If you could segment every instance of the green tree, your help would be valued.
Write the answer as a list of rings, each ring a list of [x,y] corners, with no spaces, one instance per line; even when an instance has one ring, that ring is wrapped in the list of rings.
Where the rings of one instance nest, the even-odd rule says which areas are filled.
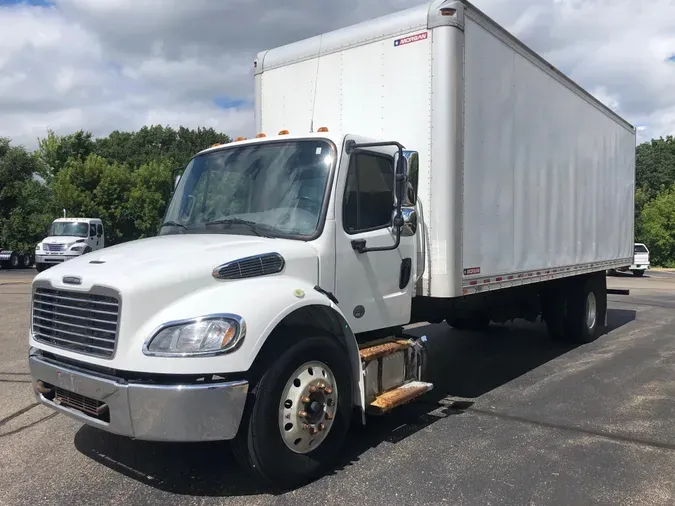
[[[128,204],[129,213],[133,217],[138,239],[156,235],[159,226],[166,209],[172,189],[172,172],[173,166],[167,161],[154,161],[142,166],[133,173],[134,185],[130,192]]]
[[[641,188],[650,199],[655,197],[657,193],[672,186],[675,182],[675,137],[669,136],[665,138],[654,139],[648,142],[643,143],[638,146],[636,152],[636,188]]]
[[[36,152],[38,159],[44,168],[44,172],[49,176],[54,176],[64,168],[69,161],[82,161],[88,157],[93,151],[95,146],[91,133],[80,130],[72,134],[66,135],[57,135],[52,130],[48,130],[48,134],[46,138],[42,139],[38,139],[38,148]]]
[[[675,185],[669,189],[661,192],[652,200],[645,204],[640,217],[641,242],[645,242],[650,250],[650,259],[653,264],[668,267],[675,266]]]

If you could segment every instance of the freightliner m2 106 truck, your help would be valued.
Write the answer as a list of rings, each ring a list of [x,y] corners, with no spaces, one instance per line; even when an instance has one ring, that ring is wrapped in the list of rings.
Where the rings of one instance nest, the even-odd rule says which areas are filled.
[[[342,447],[351,422],[366,423],[369,415],[385,413],[428,392],[433,386],[425,375],[425,343],[406,334],[403,327],[414,322],[442,322],[469,331],[518,318],[544,319],[554,338],[588,343],[602,332],[607,306],[605,270],[629,266],[633,260],[635,129],[466,1],[438,1],[261,53],[255,64],[257,137],[216,146],[196,154],[180,177],[158,236],[95,251],[42,272],[33,281],[30,366],[38,401],[94,427],[133,438],[168,442],[230,440],[240,463],[268,482],[287,487],[303,483],[329,467]]]

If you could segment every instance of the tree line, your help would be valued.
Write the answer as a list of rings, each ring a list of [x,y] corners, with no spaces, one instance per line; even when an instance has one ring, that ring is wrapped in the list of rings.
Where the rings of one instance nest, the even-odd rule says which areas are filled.
[[[115,131],[106,137],[94,138],[91,133],[82,130],[68,135],[58,135],[51,131],[38,142],[38,148],[32,152],[11,143],[9,139],[0,138],[0,247],[31,252],[36,243],[43,239],[50,223],[66,209],[69,216],[101,217],[106,227],[106,243],[111,245],[156,234],[172,190],[172,172],[174,168],[184,166],[195,153],[216,143],[229,142],[229,137],[210,128],[189,129],[182,127],[176,129],[157,125],[144,127],[134,132]],[[636,156],[635,241],[647,244],[653,265],[675,267],[675,137],[669,136],[639,144]]]
[[[33,251],[36,243],[44,238],[50,223],[66,209],[68,216],[94,217],[102,219],[106,228],[106,246],[155,235],[171,194],[173,169],[185,166],[194,154],[216,143],[229,142],[229,137],[210,128],[193,129],[149,126],[134,132],[115,131],[106,137],[94,138],[91,133],[82,130],[68,135],[58,135],[50,130],[46,137],[38,140],[38,148],[32,153],[20,146],[13,146],[8,138],[0,138],[0,246],[4,249]]]

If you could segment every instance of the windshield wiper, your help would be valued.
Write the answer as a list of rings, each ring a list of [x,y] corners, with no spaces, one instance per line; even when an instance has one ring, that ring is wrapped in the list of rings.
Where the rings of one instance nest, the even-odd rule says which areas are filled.
[[[247,227],[258,236],[263,237],[268,237],[263,234],[259,231],[260,226],[258,223],[251,221],[238,218],[232,218],[228,219],[222,219],[206,222],[204,226],[223,225],[243,225]]]
[[[185,230],[189,230],[186,226],[181,223],[174,221],[168,221],[166,222],[165,222],[160,225],[160,229],[169,226],[179,227]]]

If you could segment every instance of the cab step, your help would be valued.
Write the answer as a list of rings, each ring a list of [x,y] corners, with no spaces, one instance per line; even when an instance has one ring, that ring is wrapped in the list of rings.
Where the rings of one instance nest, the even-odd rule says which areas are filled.
[[[404,339],[388,338],[382,340],[371,342],[361,346],[359,350],[361,360],[366,363],[376,359],[388,356],[398,352],[406,350],[410,345],[410,341]]]
[[[396,388],[383,393],[376,397],[374,401],[370,403],[366,410],[370,414],[377,415],[386,413],[399,406],[411,401],[433,389],[433,384],[420,381],[411,381]]]

